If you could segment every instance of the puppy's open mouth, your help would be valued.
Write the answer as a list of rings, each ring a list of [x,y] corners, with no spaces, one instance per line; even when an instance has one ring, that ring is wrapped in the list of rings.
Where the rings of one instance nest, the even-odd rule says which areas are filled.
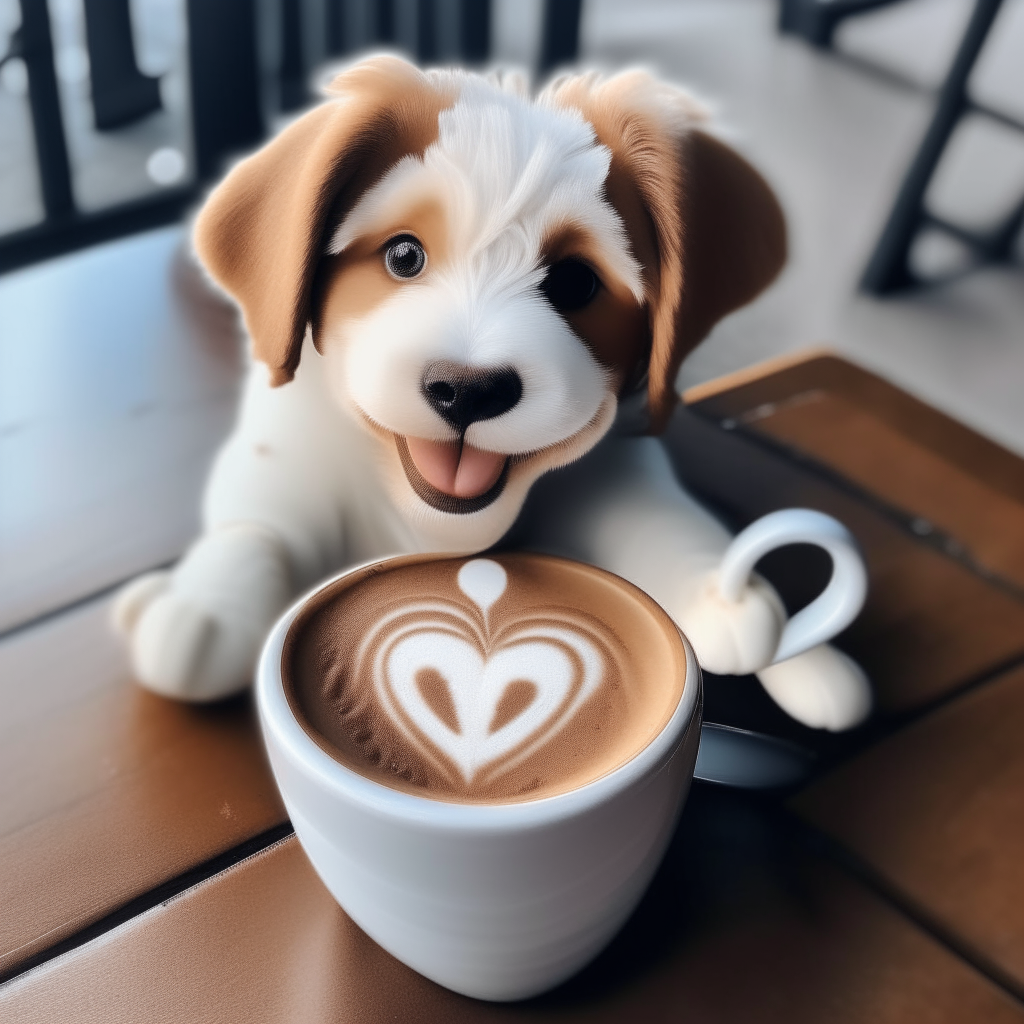
[[[419,498],[435,509],[452,514],[468,514],[485,508],[498,498],[505,486],[510,460],[506,454],[486,451],[464,443],[435,441],[395,434],[397,448],[406,477]]]

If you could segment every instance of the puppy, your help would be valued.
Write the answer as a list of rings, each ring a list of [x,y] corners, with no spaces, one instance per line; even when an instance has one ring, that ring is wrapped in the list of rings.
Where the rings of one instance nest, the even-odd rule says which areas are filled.
[[[296,593],[348,564],[408,551],[478,552],[500,542],[567,554],[614,571],[648,591],[678,620],[708,670],[741,673],[765,669],[786,618],[770,585],[755,579],[739,604],[725,605],[705,583],[731,538],[678,484],[656,435],[677,401],[673,383],[682,360],[722,316],[750,300],[774,278],[785,259],[785,223],[771,191],[750,165],[703,130],[705,114],[689,95],[640,72],[562,77],[531,101],[520,78],[421,70],[395,57],[374,57],[335,78],[326,100],[232,170],[203,207],[195,227],[195,251],[213,279],[239,304],[251,339],[253,360],[236,428],[217,457],[204,498],[204,533],[172,572],[141,576],[122,593],[115,610],[141,682],[159,693],[194,701],[214,700],[246,687],[268,626]],[[824,646],[773,668],[761,678],[786,709],[811,725],[842,729],[866,711],[865,681],[841,655]]]

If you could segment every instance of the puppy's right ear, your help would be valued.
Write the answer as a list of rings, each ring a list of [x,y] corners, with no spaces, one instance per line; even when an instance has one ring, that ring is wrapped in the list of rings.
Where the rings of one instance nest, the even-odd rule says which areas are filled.
[[[426,75],[399,57],[380,56],[363,61],[335,78],[327,90],[331,98],[294,122],[260,150],[235,166],[207,200],[196,221],[194,237],[196,252],[214,280],[240,304],[256,358],[268,366],[273,386],[293,379],[308,321],[315,274],[331,231],[366,190],[405,155],[420,154],[438,137],[438,115],[455,101],[451,80]]]
[[[703,130],[707,115],[690,94],[639,71],[627,71],[605,80],[596,75],[576,75],[554,80],[543,93],[546,102],[579,110],[593,126],[599,141],[612,152],[606,188],[611,202],[619,209],[644,272],[651,341],[648,371],[648,405],[653,433],[663,429],[677,401],[675,379],[682,361],[722,317],[751,300],[774,279],[786,259],[786,230],[781,208],[766,182],[742,157]]]

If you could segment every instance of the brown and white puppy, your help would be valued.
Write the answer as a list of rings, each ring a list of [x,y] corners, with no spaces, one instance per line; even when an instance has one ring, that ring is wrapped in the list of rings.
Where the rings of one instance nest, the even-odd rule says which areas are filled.
[[[141,681],[160,692],[195,700],[214,699],[247,685],[264,631],[295,592],[349,563],[403,551],[480,551],[498,542],[517,522],[521,543],[565,551],[633,578],[680,618],[692,599],[692,581],[720,556],[729,539],[724,530],[679,488],[656,441],[613,428],[623,399],[642,399],[651,433],[663,427],[676,400],[674,382],[681,360],[721,318],[767,286],[785,260],[785,228],[778,204],[758,173],[701,128],[705,115],[692,97],[641,72],[560,77],[532,101],[516,76],[484,78],[459,71],[422,72],[396,57],[375,57],[336,77],[326,100],[233,170],[209,198],[196,223],[195,250],[213,278],[239,304],[252,342],[253,366],[236,430],[217,459],[204,504],[205,532],[174,572],[143,577],[125,592],[117,608]],[[742,623],[771,621],[775,639],[784,617],[774,593],[758,584],[735,619],[691,639],[717,672],[763,669],[773,652]],[[526,494],[546,474],[522,518]]]

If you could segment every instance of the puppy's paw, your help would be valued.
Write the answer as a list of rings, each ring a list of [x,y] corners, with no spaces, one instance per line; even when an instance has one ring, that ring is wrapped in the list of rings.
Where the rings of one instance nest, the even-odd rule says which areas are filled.
[[[196,544],[172,573],[149,574],[128,585],[115,603],[114,621],[129,638],[133,667],[139,683],[164,696],[199,702],[217,700],[242,690],[251,682],[261,644],[273,621],[291,596],[291,586],[284,546],[263,528],[241,524],[209,533]]]
[[[212,643],[218,631],[217,619],[198,608],[189,600],[173,590],[166,590],[149,603],[136,622],[131,639],[132,660],[137,680],[153,691],[166,696],[195,701],[213,700],[244,688],[247,681],[243,672],[232,671],[223,650],[225,638],[231,644],[232,637],[229,629],[219,645]]]
[[[117,632],[125,638],[130,639],[136,624],[148,605],[168,588],[172,574],[166,571],[157,571],[141,575],[123,587],[116,596],[111,612],[111,621]]]
[[[713,571],[694,581],[674,610],[674,618],[691,643],[701,667],[716,674],[747,674],[755,671],[772,661],[786,618],[784,609],[774,589],[765,581],[753,575],[738,602],[728,601],[720,595],[717,583],[717,572]]]
[[[869,715],[873,702],[870,684],[862,669],[852,659],[829,645],[823,644],[787,660],[758,671],[757,675],[765,689],[778,705],[792,717],[808,726],[836,732],[851,728],[861,723]]]

